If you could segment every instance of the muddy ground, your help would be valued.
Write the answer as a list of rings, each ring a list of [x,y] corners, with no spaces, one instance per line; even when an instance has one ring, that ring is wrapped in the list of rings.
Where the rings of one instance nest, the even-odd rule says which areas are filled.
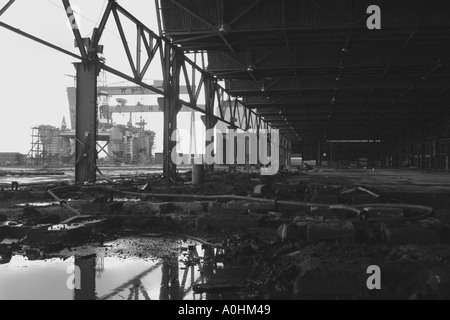
[[[155,259],[169,265],[178,265],[182,261],[186,268],[194,266],[204,280],[192,289],[199,293],[209,293],[211,298],[258,299],[450,299],[450,214],[450,174],[395,170],[357,170],[329,169],[311,170],[300,168],[265,177],[250,171],[207,173],[203,185],[192,186],[190,171],[171,178],[164,178],[157,173],[111,177],[94,185],[71,185],[68,181],[55,179],[32,187],[20,184],[17,191],[5,186],[0,193],[0,262],[6,266],[15,255],[24,255],[31,261],[96,254],[105,257]],[[370,290],[367,285],[368,267],[374,265],[381,269],[381,289]],[[219,280],[212,275],[218,264],[240,271]],[[167,286],[175,289],[182,283],[183,271],[179,270]],[[184,244],[189,240],[199,247],[200,255],[190,246]],[[52,191],[58,199],[49,195],[48,190]],[[172,297],[183,299],[183,294]]]

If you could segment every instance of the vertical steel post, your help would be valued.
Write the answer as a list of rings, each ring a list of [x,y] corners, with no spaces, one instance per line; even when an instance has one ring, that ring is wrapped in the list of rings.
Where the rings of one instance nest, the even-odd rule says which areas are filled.
[[[214,115],[214,106],[215,92],[214,88],[215,84],[212,78],[209,77],[205,79],[205,100],[206,104],[205,106],[206,116],[201,118],[204,119],[205,128],[208,132],[208,130],[213,130],[218,120],[208,115]],[[208,150],[208,146],[210,149],[210,145],[213,145],[213,155],[216,151],[214,147],[214,137],[211,137],[211,140],[205,140],[205,150]],[[214,171],[214,164],[206,165],[205,167],[206,171]]]
[[[96,180],[96,168],[97,153],[96,149],[97,133],[97,87],[98,65],[93,61],[88,63],[75,63],[77,75],[76,82],[77,82],[76,95],[76,149],[75,180],[77,183],[86,181],[93,182]]]
[[[163,174],[166,176],[176,174],[176,164],[171,161],[171,155],[172,149],[176,147],[176,141],[172,141],[172,134],[177,128],[177,114],[181,108],[181,104],[179,98],[179,86],[181,65],[180,58],[175,50],[171,48],[170,43],[165,43],[165,46],[163,60],[164,88],[166,95],[163,99],[159,99],[158,101],[162,106],[164,114],[163,153]]]

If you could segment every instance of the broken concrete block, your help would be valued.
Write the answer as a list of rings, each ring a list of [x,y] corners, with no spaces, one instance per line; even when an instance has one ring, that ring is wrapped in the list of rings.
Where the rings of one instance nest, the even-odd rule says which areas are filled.
[[[354,237],[356,233],[353,223],[349,221],[328,221],[324,222],[314,221],[309,221],[307,227],[306,234],[306,238],[308,242],[312,242],[345,238]]]
[[[196,219],[196,227],[199,231],[208,226],[217,229],[238,229],[255,228],[260,226],[260,218],[254,218],[239,216],[221,216],[219,217],[200,217]]]
[[[388,244],[395,245],[413,244],[424,245],[437,244],[440,242],[439,235],[436,231],[423,227],[420,223],[416,223],[412,224],[392,225],[382,224],[382,228],[384,235],[385,240]]]

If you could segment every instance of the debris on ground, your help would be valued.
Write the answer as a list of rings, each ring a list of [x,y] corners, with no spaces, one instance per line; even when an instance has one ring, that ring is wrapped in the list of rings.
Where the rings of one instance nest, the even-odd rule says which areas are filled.
[[[199,256],[191,247],[186,249],[185,267],[198,266],[202,274],[211,265],[217,264],[246,266],[255,271],[253,275],[227,281],[212,281],[192,286],[195,293],[238,294],[242,297],[259,299],[312,298],[341,299],[450,299],[450,236],[450,220],[444,211],[422,204],[413,204],[390,197],[381,190],[344,179],[318,178],[309,175],[310,168],[306,166],[295,172],[282,171],[275,176],[263,177],[251,172],[205,172],[203,183],[192,185],[190,171],[170,179],[157,175],[114,180],[93,185],[68,185],[64,183],[30,187],[14,185],[14,190],[0,190],[0,264],[7,264],[14,254],[22,253],[31,261],[67,254],[73,250],[87,245],[101,247],[107,242],[139,235],[141,242],[128,243],[122,248],[136,247],[135,253],[139,258],[150,253],[159,258],[177,262],[178,252],[150,247],[145,244],[149,240],[162,244],[167,236],[194,240],[203,245],[203,250],[211,254]],[[377,292],[367,291],[367,266],[376,265],[383,269],[383,289]]]

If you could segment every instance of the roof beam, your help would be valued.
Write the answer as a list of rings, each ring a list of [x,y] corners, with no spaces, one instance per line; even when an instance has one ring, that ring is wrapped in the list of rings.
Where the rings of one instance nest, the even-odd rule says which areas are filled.
[[[205,19],[199,15],[195,13],[186,7],[182,5],[175,0],[170,0],[173,4],[177,6],[197,19],[201,21],[207,25],[212,29],[216,28],[215,27],[215,26]]]
[[[239,14],[228,23],[231,25],[233,25],[235,23],[245,15],[249,12],[261,2],[261,0],[257,0],[254,2],[248,7]]]

